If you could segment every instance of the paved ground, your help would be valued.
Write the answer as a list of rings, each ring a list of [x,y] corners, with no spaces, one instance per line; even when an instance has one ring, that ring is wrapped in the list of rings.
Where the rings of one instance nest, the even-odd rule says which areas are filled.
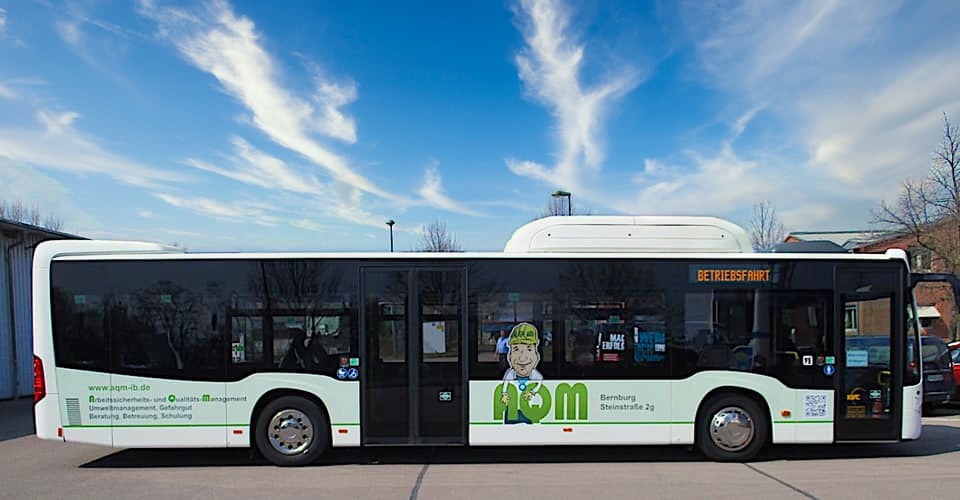
[[[920,441],[891,445],[790,446],[774,448],[760,460],[750,464],[722,464],[707,462],[683,447],[552,447],[530,448],[391,448],[340,451],[311,468],[283,469],[251,462],[246,450],[113,450],[92,446],[41,441],[31,436],[0,440],[0,498],[156,498],[192,498],[308,495],[312,498],[405,498],[548,499],[605,497],[678,498],[956,498],[953,481],[960,458],[960,410],[925,419],[924,435]],[[0,416],[12,404],[0,402]]]
[[[0,441],[18,437],[30,435],[36,433],[32,416],[33,406],[33,397],[14,400],[6,400],[0,401]]]

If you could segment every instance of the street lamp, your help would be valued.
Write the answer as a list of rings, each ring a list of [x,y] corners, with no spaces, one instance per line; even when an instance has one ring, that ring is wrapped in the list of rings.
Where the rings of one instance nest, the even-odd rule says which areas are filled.
[[[555,190],[551,195],[552,197],[559,198],[563,197],[567,198],[567,214],[568,216],[572,215],[572,194],[569,192],[561,190]]]
[[[394,252],[393,231],[393,226],[395,225],[395,221],[391,219],[389,219],[384,223],[389,226],[390,242],[390,253]]]

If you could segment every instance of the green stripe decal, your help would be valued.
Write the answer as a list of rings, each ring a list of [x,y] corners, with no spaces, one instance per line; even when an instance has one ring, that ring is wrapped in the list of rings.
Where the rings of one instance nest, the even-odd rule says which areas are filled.
[[[119,424],[117,425],[65,425],[64,428],[185,428],[198,427],[202,428],[217,427],[249,427],[249,424],[147,424],[123,425]]]
[[[629,425],[681,425],[694,424],[694,421],[550,421],[548,422],[540,422],[541,425]],[[470,425],[507,425],[500,421],[480,421],[478,422],[470,422]]]
[[[832,424],[834,421],[824,420],[797,420],[793,421],[789,420],[778,420],[773,422],[776,424]]]
[[[330,425],[335,426],[358,426],[361,424],[357,423],[333,423]]]
[[[543,422],[542,420],[541,425],[694,425],[695,421],[555,421]],[[825,420],[776,420],[773,424],[833,424],[833,421]],[[473,421],[469,425],[506,425],[501,421]]]

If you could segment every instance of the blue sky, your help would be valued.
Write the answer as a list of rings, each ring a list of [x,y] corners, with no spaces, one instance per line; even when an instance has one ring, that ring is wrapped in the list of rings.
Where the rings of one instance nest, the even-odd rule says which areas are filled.
[[[443,220],[467,250],[499,250],[516,228],[539,215],[555,188],[572,191],[575,206],[599,214],[687,214],[720,216],[746,226],[753,203],[771,199],[790,231],[865,228],[878,201],[894,197],[903,178],[924,174],[940,137],[943,111],[960,121],[960,2],[794,2],[573,2],[530,0],[495,2],[184,1],[68,1],[0,1],[0,199],[21,200],[64,218],[65,230],[93,237],[177,242],[191,249],[383,250],[387,244],[385,219],[396,219],[398,249],[412,249],[424,224]]]

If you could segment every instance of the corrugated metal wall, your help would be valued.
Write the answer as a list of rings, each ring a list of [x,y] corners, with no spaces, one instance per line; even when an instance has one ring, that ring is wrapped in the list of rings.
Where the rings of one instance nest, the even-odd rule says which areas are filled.
[[[0,235],[0,400],[31,395],[33,379],[32,368],[32,287],[31,280],[33,251],[35,246],[44,239],[41,235],[27,233],[25,243],[19,244],[20,236],[8,237]],[[12,271],[13,307],[16,331],[11,334],[9,286],[7,282],[8,270]],[[9,268],[6,260],[9,254],[10,261]],[[12,362],[15,351],[17,362]]]

